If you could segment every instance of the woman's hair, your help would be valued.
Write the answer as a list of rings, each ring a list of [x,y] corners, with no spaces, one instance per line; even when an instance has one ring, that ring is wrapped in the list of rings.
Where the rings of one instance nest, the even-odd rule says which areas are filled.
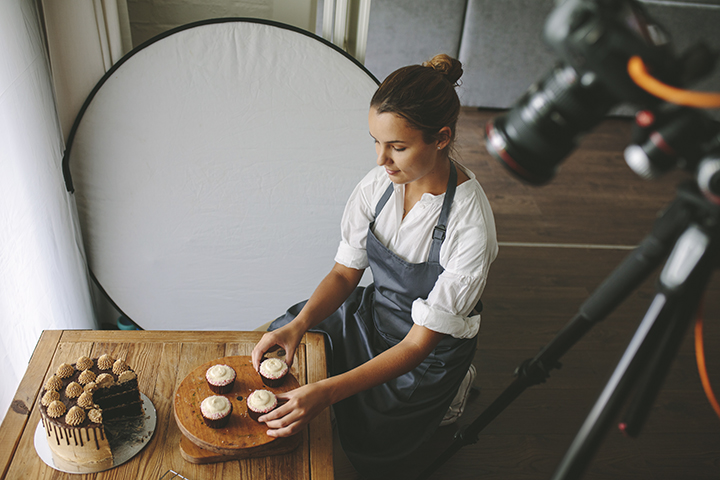
[[[412,65],[401,68],[390,74],[382,83],[372,98],[370,106],[376,109],[377,113],[391,113],[401,116],[408,122],[409,126],[422,132],[424,141],[429,144],[436,140],[439,130],[447,126],[452,132],[449,147],[451,147],[455,137],[456,125],[460,110],[460,102],[455,89],[463,72],[461,62],[444,54],[439,54],[421,65]]]

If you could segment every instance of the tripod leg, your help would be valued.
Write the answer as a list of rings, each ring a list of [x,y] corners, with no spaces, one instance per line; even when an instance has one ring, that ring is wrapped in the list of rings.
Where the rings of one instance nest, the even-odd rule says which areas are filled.
[[[672,320],[677,320],[678,328],[684,329],[694,313],[712,271],[713,259],[708,259],[713,252],[707,246],[709,242],[708,236],[692,225],[680,238],[661,275],[661,292],[656,295],[640,325],[612,375],[576,436],[552,480],[575,479],[580,477],[601,441],[604,434],[633,386],[648,358],[654,353],[661,342],[666,329],[673,329]],[[666,347],[672,346],[672,342],[666,342]]]
[[[629,256],[613,271],[581,306],[577,314],[558,334],[551,342],[546,345],[530,363],[532,365],[539,363],[550,369],[554,368],[558,360],[598,322],[602,320],[627,298],[656,268],[668,255],[680,234],[688,227],[692,215],[686,199],[682,198],[672,203],[655,224],[653,230]]]
[[[677,355],[688,327],[693,318],[694,310],[693,306],[687,304],[678,306],[675,318],[671,320],[671,326],[665,332],[658,348],[653,354],[635,389],[637,392],[630,404],[619,425],[620,430],[629,437],[637,437],[664,382],[673,360]],[[692,299],[696,305],[698,300]]]
[[[417,480],[422,480],[426,479],[464,446],[477,442],[477,434],[489,424],[495,418],[527,388],[520,379],[516,379],[491,405],[487,407],[475,421],[471,425],[463,427],[456,433],[454,442],[423,472],[417,478]]]

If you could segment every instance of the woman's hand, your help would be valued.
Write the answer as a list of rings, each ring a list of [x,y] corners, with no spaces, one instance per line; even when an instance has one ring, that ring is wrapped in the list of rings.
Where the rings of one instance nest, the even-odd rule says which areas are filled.
[[[276,345],[284,349],[286,353],[285,362],[291,367],[295,352],[302,338],[304,331],[299,331],[292,322],[272,332],[265,333],[261,339],[254,348],[251,355],[254,368],[258,371],[264,354],[269,350]]]
[[[293,435],[299,432],[314,418],[332,403],[330,396],[323,386],[323,382],[317,382],[302,386],[288,392],[277,394],[278,401],[286,401],[268,414],[261,416],[258,420],[265,423],[269,428],[267,435],[273,437],[285,437]]]
[[[263,422],[270,428],[267,432],[267,436],[280,437],[290,436],[298,432],[325,408],[358,392],[368,389],[397,377],[411,370],[421,363],[445,335],[414,324],[410,331],[401,342],[361,365],[347,372],[324,379],[320,381],[302,386],[289,392],[278,394],[278,400],[287,400],[271,412],[258,418]]]
[[[363,270],[353,269],[336,263],[331,271],[321,282],[296,318],[280,329],[265,334],[255,347],[252,353],[252,359],[254,367],[258,371],[263,355],[275,345],[280,345],[286,352],[286,363],[291,366],[295,351],[306,331],[315,326],[339,308],[357,286],[363,274]]]

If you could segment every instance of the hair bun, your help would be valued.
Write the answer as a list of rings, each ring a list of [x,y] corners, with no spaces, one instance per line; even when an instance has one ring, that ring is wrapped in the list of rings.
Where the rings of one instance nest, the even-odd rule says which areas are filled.
[[[431,59],[430,61],[423,63],[423,66],[432,68],[437,72],[443,75],[453,85],[457,86],[459,80],[463,73],[462,65],[460,61],[445,54],[438,54]]]

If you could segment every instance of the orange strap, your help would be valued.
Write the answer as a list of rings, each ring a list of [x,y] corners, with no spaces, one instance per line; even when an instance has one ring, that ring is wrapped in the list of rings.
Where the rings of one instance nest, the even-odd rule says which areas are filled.
[[[642,59],[638,56],[632,56],[628,63],[628,72],[633,81],[644,90],[657,97],[670,103],[692,107],[703,108],[720,108],[720,94],[716,93],[691,91],[685,90],[670,86],[661,82],[650,75]]]
[[[699,311],[695,326],[695,340],[696,360],[701,381],[706,395],[711,405],[720,418],[720,407],[711,387],[706,367],[703,342],[702,327],[703,327],[702,312]]]

